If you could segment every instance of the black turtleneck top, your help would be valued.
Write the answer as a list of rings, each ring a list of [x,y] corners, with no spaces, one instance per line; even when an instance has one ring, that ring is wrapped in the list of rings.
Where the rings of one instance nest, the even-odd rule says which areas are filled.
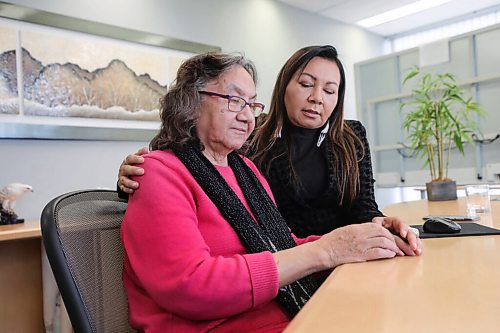
[[[364,127],[359,121],[347,120],[346,125],[351,127],[360,139],[364,147],[364,158],[358,162],[360,174],[360,190],[352,206],[340,205],[340,196],[338,190],[338,173],[343,170],[336,170],[333,161],[333,156],[327,144],[328,136],[318,148],[317,144],[321,129],[314,130],[300,128],[286,124],[282,131],[282,135],[271,148],[273,156],[279,156],[270,165],[269,172],[265,175],[269,183],[276,201],[278,208],[292,231],[299,237],[305,237],[311,235],[321,235],[348,224],[370,222],[374,216],[384,216],[378,209],[374,195],[374,182],[369,147]],[[294,143],[291,157],[299,182],[294,182],[290,177],[290,171],[287,146],[290,139]]]
[[[288,124],[286,130],[290,135],[293,141],[292,162],[298,177],[298,190],[300,194],[306,202],[313,200],[319,196],[326,188],[328,180],[328,170],[325,157],[321,150],[321,146],[317,145],[321,129],[307,129]]]

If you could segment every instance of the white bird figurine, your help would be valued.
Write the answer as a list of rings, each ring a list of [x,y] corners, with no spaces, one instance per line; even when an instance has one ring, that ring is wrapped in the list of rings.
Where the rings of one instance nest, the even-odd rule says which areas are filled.
[[[29,185],[20,183],[10,183],[0,190],[0,201],[2,204],[3,209],[9,211],[13,211],[16,201],[22,195],[27,192],[33,192],[33,188]]]

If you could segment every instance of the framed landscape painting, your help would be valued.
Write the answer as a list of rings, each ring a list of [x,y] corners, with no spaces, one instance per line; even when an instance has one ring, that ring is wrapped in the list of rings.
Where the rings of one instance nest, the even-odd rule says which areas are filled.
[[[160,99],[166,92],[180,64],[193,54],[219,48],[186,42],[176,49],[165,47],[164,43],[140,43],[133,40],[139,32],[93,23],[93,30],[99,30],[99,35],[28,22],[22,22],[6,18],[0,18],[0,136],[6,138],[36,138],[114,140],[149,140],[159,127],[159,113]],[[55,14],[44,13],[49,20]],[[172,44],[172,39],[166,39]]]

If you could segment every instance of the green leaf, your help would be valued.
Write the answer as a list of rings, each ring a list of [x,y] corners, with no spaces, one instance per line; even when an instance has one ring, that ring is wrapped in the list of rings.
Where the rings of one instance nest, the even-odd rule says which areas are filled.
[[[400,103],[400,110],[404,115],[402,127],[407,133],[406,141],[408,146],[412,149],[417,157],[423,160],[425,166],[429,168],[433,177],[443,174],[447,174],[448,161],[450,154],[445,152],[451,143],[464,155],[464,142],[474,143],[471,136],[478,130],[477,116],[481,117],[486,113],[479,104],[473,101],[471,96],[465,96],[465,90],[457,82],[455,76],[451,73],[421,73],[420,68],[413,66],[403,79],[403,85],[409,81],[418,79],[418,84],[412,91],[412,95]],[[440,157],[436,157],[439,151]]]

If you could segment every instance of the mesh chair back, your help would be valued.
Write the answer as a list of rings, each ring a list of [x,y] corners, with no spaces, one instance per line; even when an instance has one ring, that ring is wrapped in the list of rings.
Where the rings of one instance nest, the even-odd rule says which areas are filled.
[[[41,219],[42,236],[49,261],[66,307],[75,332],[133,332],[128,323],[128,310],[127,301],[122,282],[123,250],[120,240],[120,225],[128,203],[118,198],[116,191],[102,190],[85,190],[65,194],[54,199],[44,208]]]

